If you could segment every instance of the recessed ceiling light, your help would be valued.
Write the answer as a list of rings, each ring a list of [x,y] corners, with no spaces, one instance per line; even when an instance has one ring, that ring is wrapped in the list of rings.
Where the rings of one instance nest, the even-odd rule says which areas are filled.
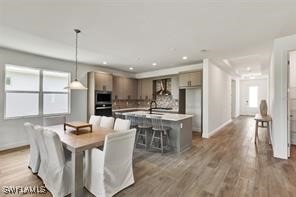
[[[223,61],[227,66],[231,67],[231,65],[228,59],[223,59]]]
[[[152,63],[153,66],[157,66],[157,63],[155,62]]]
[[[183,56],[182,58],[183,60],[187,60],[189,58],[187,56]]]
[[[247,71],[250,71],[252,69],[249,67],[247,67]]]
[[[133,67],[129,67],[129,70],[134,70],[134,68]]]
[[[209,51],[207,49],[203,49],[199,51],[203,53],[205,53]]]
[[[108,63],[105,61],[101,62],[105,65]]]

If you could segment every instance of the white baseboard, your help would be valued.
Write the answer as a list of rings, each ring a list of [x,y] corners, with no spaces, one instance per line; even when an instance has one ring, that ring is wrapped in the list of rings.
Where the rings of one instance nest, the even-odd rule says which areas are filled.
[[[202,137],[205,138],[209,138],[214,135],[218,132],[222,130],[221,129],[233,121],[231,118],[230,120],[229,120],[217,127],[217,128],[206,134],[206,132],[205,134],[204,132]]]
[[[22,141],[24,142],[19,142],[11,144],[7,144],[3,146],[0,147],[0,151],[9,150],[10,149],[17,148],[23,146],[29,145],[27,141]]]

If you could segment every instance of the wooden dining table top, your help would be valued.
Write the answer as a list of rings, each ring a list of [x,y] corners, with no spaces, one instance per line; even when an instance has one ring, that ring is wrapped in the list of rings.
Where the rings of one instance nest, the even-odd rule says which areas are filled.
[[[72,151],[82,151],[101,146],[104,144],[105,136],[114,132],[116,132],[112,129],[100,128],[93,128],[93,132],[89,132],[89,128],[81,129],[80,128],[79,133],[76,134],[74,133],[75,129],[71,128],[67,128],[65,132],[64,130],[64,126],[62,125],[53,125],[55,126],[51,126],[45,127],[45,128],[55,132],[58,134],[62,142],[66,148]]]

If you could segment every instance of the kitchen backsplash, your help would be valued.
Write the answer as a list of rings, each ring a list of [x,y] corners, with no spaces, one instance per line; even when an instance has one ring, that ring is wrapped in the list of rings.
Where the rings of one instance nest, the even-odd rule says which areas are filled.
[[[114,100],[113,103],[113,109],[133,108],[139,107],[148,108],[150,107],[150,101],[152,100]],[[161,96],[157,96],[156,100],[158,109],[159,108],[171,108],[175,110],[178,110],[178,100],[173,98],[173,96],[169,95],[163,95]]]
[[[178,100],[174,99],[172,95],[160,95],[162,96],[157,96],[156,99],[157,107],[162,108],[169,108],[178,109]]]

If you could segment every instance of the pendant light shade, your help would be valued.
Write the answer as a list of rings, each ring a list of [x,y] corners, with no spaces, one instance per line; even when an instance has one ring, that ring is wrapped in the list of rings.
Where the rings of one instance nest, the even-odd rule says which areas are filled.
[[[74,90],[86,90],[87,88],[82,85],[82,83],[77,80],[75,80],[71,82],[68,88],[67,86],[66,88]]]
[[[87,88],[83,86],[83,85],[79,80],[78,82],[77,75],[77,70],[78,64],[77,57],[78,41],[78,35],[81,31],[78,29],[74,29],[74,30],[76,34],[76,46],[75,50],[76,48],[75,58],[76,62],[75,60],[75,77],[74,81],[72,81],[68,87],[65,87],[65,89],[80,90],[86,90]]]

